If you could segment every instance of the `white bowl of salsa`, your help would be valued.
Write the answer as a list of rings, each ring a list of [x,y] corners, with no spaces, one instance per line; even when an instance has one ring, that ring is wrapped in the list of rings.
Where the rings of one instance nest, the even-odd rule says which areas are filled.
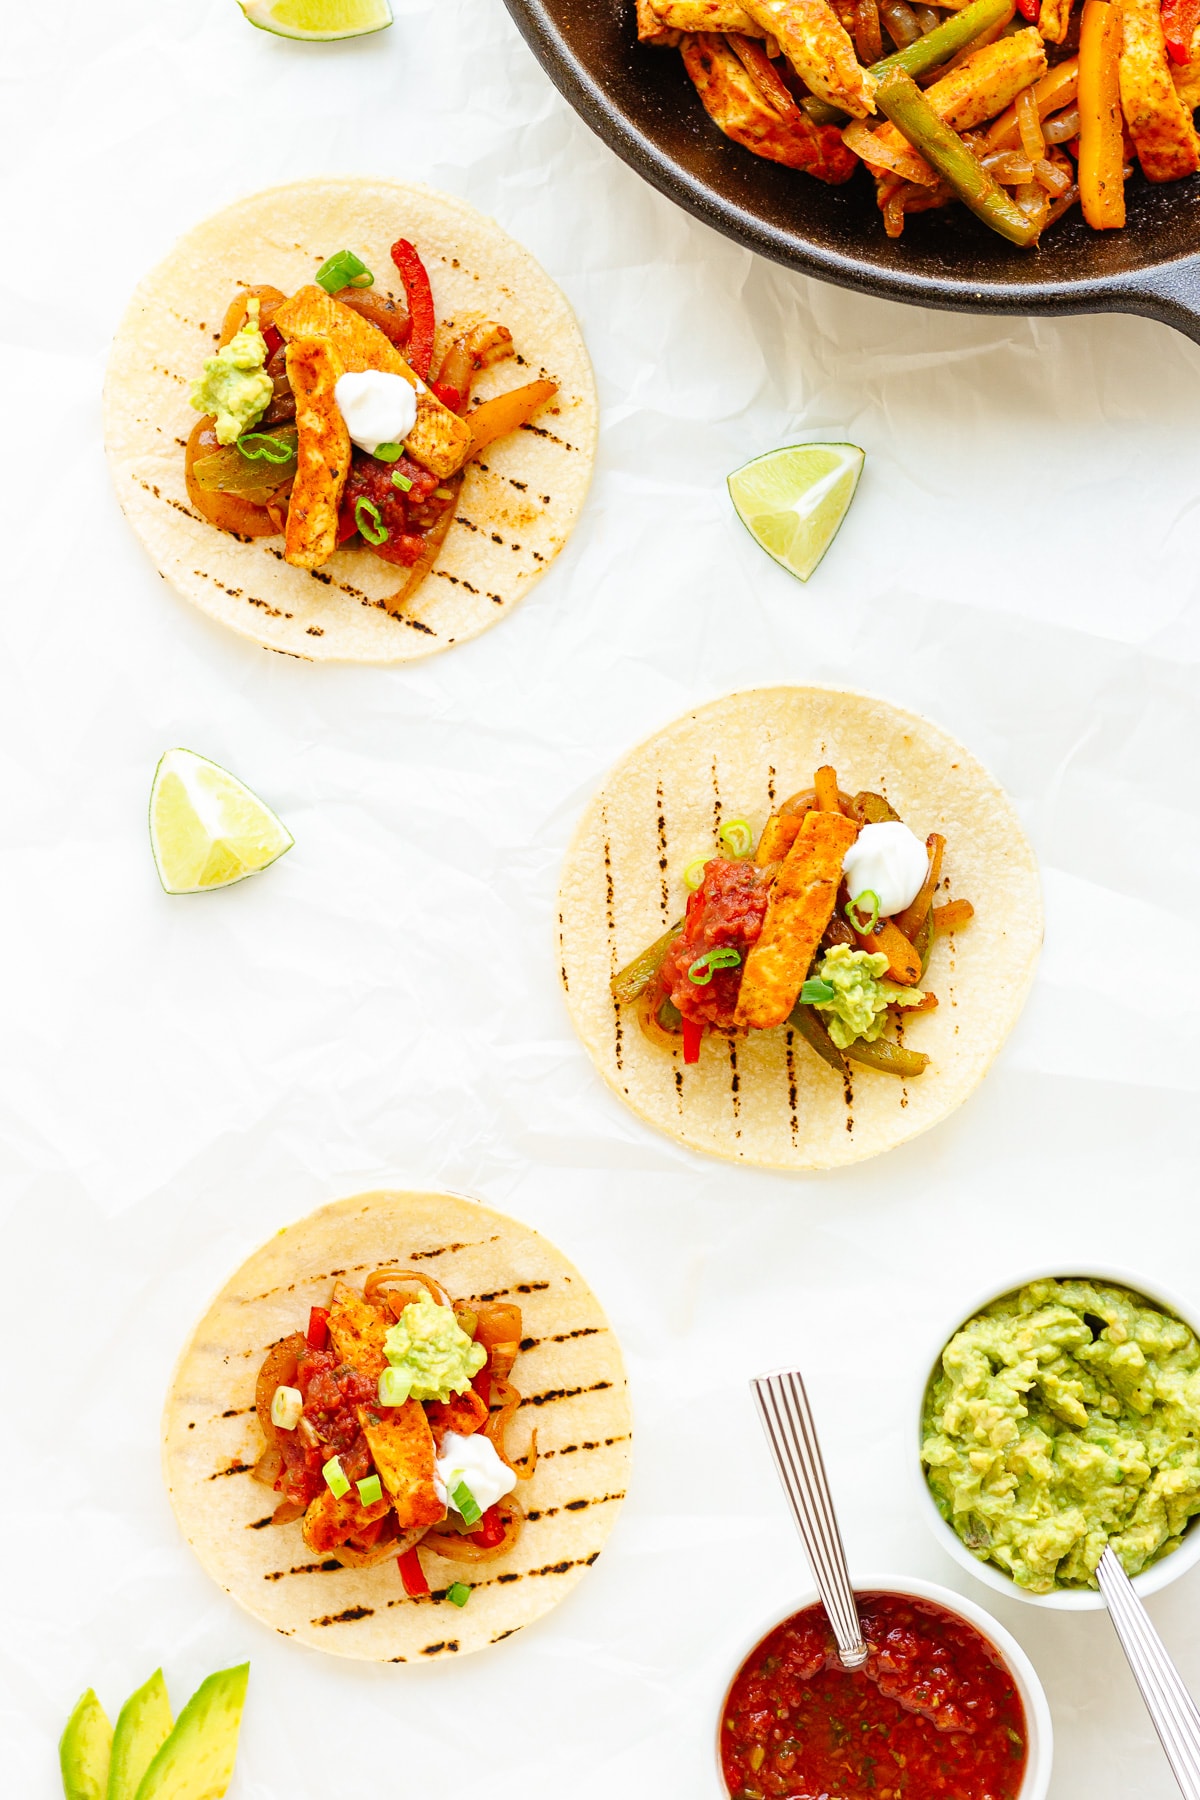
[[[1064,1586],[1040,1594],[1017,1582],[1005,1569],[974,1554],[942,1515],[929,1486],[921,1454],[926,1393],[941,1364],[942,1353],[954,1336],[993,1304],[1040,1280],[1089,1281],[1126,1290],[1152,1308],[1178,1321],[1200,1338],[1194,1312],[1158,1284],[1130,1271],[1088,1264],[1085,1271],[1050,1273],[1043,1269],[1019,1275],[981,1297],[960,1315],[958,1322],[941,1334],[922,1370],[916,1404],[917,1434],[916,1474],[920,1511],[942,1548],[965,1570],[996,1593],[1036,1606],[1063,1611],[1099,1611],[1106,1605],[1100,1592],[1090,1587]],[[1133,1577],[1133,1586],[1143,1598],[1164,1588],[1200,1562],[1200,1517],[1191,1520],[1177,1548],[1162,1556]]]
[[[972,1793],[991,1800],[1045,1800],[1051,1776],[1053,1736],[1049,1709],[1039,1678],[1017,1641],[979,1606],[935,1584],[915,1578],[871,1575],[854,1578],[861,1618],[872,1653],[865,1670],[849,1674],[835,1661],[831,1632],[816,1594],[808,1594],[759,1625],[745,1643],[721,1691],[715,1750],[717,1792],[726,1800],[772,1800],[801,1792],[837,1794],[840,1800],[932,1800],[940,1793]]]

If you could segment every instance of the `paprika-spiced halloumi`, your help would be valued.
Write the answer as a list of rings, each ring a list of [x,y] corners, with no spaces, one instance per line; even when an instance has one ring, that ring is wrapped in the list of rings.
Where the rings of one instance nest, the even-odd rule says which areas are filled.
[[[335,1283],[328,1321],[329,1334],[340,1360],[362,1374],[377,1378],[386,1366],[385,1341],[390,1322],[379,1308],[369,1303],[355,1290],[340,1280]]]
[[[437,1523],[446,1515],[446,1505],[439,1497],[435,1483],[435,1446],[429,1421],[421,1404],[411,1399],[397,1409],[359,1405],[357,1413],[378,1475],[391,1498],[401,1530]]]
[[[792,1011],[836,902],[844,855],[856,839],[859,827],[841,813],[815,810],[807,813],[774,883],[760,935],[747,954],[737,1005],[737,1022],[743,1026],[766,1030],[783,1023]]]
[[[417,417],[404,442],[411,459],[444,480],[461,468],[472,442],[472,426],[437,399],[426,383],[422,382],[382,331],[349,307],[342,305],[316,285],[302,288],[275,311],[271,322],[286,340],[320,336],[332,343],[347,373],[370,369],[399,375],[417,390]]]
[[[312,570],[320,567],[333,553],[337,545],[340,502],[351,464],[351,440],[336,398],[336,383],[345,369],[335,348],[323,337],[305,337],[289,342],[286,353],[287,374],[296,405],[297,467],[287,511],[284,557],[290,565]]]
[[[1200,143],[1190,114],[1173,79],[1164,37],[1159,0],[1125,0],[1119,74],[1122,108],[1143,173],[1150,182],[1167,182],[1195,172],[1200,166]]]

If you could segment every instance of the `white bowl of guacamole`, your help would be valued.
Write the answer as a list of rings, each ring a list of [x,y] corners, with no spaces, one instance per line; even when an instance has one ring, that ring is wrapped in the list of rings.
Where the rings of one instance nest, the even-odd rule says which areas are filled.
[[[852,1570],[853,1584],[857,1595],[888,1595],[923,1601],[974,1627],[989,1647],[998,1665],[1008,1673],[1019,1697],[1024,1718],[1025,1767],[1014,1800],[1046,1800],[1053,1764],[1053,1730],[1050,1709],[1040,1680],[1030,1660],[1013,1636],[981,1607],[960,1594],[923,1579],[909,1576],[859,1574]],[[720,1684],[714,1697],[714,1793],[721,1800],[730,1800],[722,1759],[722,1726],[731,1692],[745,1663],[777,1629],[788,1624],[796,1615],[819,1605],[818,1593],[809,1590],[788,1604],[777,1604],[764,1618],[761,1614],[736,1647],[734,1656],[721,1662]]]
[[[969,1572],[999,1593],[1063,1611],[1103,1607],[1093,1571],[1106,1545],[1112,1546],[1142,1595],[1157,1592],[1200,1560],[1200,1348],[1200,1336],[1178,1301],[1139,1277],[1112,1271],[1081,1276],[1035,1276],[1009,1286],[974,1309],[944,1343],[923,1383],[919,1420],[918,1470],[923,1512],[944,1548]]]

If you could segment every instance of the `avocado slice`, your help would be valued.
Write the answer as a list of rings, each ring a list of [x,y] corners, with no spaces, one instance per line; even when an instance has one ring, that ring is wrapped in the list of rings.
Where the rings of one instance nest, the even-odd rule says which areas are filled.
[[[107,1788],[107,1800],[134,1800],[142,1778],[159,1749],[170,1735],[173,1722],[165,1680],[160,1668],[127,1700],[119,1715],[113,1736]]]
[[[60,1742],[60,1760],[65,1800],[105,1800],[113,1735],[109,1721],[93,1690],[89,1688],[81,1697],[70,1716]]]
[[[158,1750],[137,1787],[136,1800],[223,1800],[233,1775],[241,1717],[250,1669],[247,1663],[209,1675],[186,1704],[169,1736]]]

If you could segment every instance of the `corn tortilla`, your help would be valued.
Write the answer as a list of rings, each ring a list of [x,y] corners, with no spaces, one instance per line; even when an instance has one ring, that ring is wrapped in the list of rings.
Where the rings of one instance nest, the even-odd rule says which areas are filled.
[[[384,1662],[426,1662],[485,1649],[538,1619],[565,1597],[600,1554],[626,1491],[632,1422],[622,1355],[601,1308],[576,1269],[538,1233],[476,1202],[440,1193],[376,1192],[336,1201],[276,1235],[231,1277],[192,1333],[173,1376],[163,1416],[163,1473],[179,1525],[206,1570],[239,1604],[278,1633],[340,1656]],[[311,1305],[327,1305],[338,1273],[358,1289],[370,1271],[393,1263],[434,1275],[456,1300],[513,1298],[523,1309],[523,1343],[512,1378],[524,1398],[510,1439],[522,1452],[529,1428],[538,1427],[539,1458],[534,1476],[516,1489],[527,1520],[513,1549],[493,1562],[471,1564],[424,1556],[434,1598],[407,1598],[393,1557],[374,1567],[353,1569],[313,1555],[302,1542],[300,1521],[277,1527],[268,1522],[277,1498],[249,1474],[264,1444],[254,1411],[255,1378],[269,1346],[307,1324]],[[470,1602],[461,1610],[444,1597],[455,1580],[473,1586]]]
[[[135,293],[113,343],[105,387],[105,440],[120,504],[156,566],[176,589],[209,615],[270,649],[318,661],[397,662],[422,657],[473,637],[505,615],[549,566],[569,535],[586,496],[595,456],[597,404],[591,367],[577,322],[565,298],[533,258],[493,222],[463,202],[422,186],[377,179],[305,180],[252,195],[187,232]],[[401,235],[414,242],[430,273],[439,325],[434,367],[451,336],[487,316],[510,328],[518,356],[478,375],[472,392],[479,400],[545,376],[559,383],[559,392],[529,425],[491,445],[468,468],[452,524],[433,570],[397,617],[382,604],[402,587],[407,573],[360,546],[339,549],[325,566],[312,572],[285,564],[281,537],[242,542],[198,516],[184,484],[184,444],[199,415],[188,405],[192,382],[215,345],[225,308],[240,286],[266,282],[294,294],[333,251],[352,247],[374,272],[380,292],[404,293],[388,250]]]
[[[978,1084],[1018,1016],[1033,977],[1043,930],[1040,885],[1034,855],[1006,793],[971,755],[936,724],[882,700],[834,688],[780,686],[740,692],[697,709],[638,746],[614,769],[587,808],[567,855],[558,898],[560,968],[574,1025],[605,1080],[644,1119],[693,1149],[753,1165],[790,1170],[827,1169],[851,1164],[903,1143],[946,1117]],[[955,935],[936,938],[924,986],[939,996],[939,1010],[905,1022],[902,1041],[932,1058],[922,1075],[907,1081],[850,1062],[845,1083],[790,1026],[731,1039],[706,1034],[697,1066],[647,1041],[632,1006],[617,1007],[609,991],[610,978],[684,913],[683,870],[698,857],[711,855],[720,821],[743,817],[758,835],[774,805],[812,784],[815,768],[833,763],[843,791],[881,791],[919,838],[941,832],[948,843],[936,904],[961,896],[975,904],[974,921]]]

